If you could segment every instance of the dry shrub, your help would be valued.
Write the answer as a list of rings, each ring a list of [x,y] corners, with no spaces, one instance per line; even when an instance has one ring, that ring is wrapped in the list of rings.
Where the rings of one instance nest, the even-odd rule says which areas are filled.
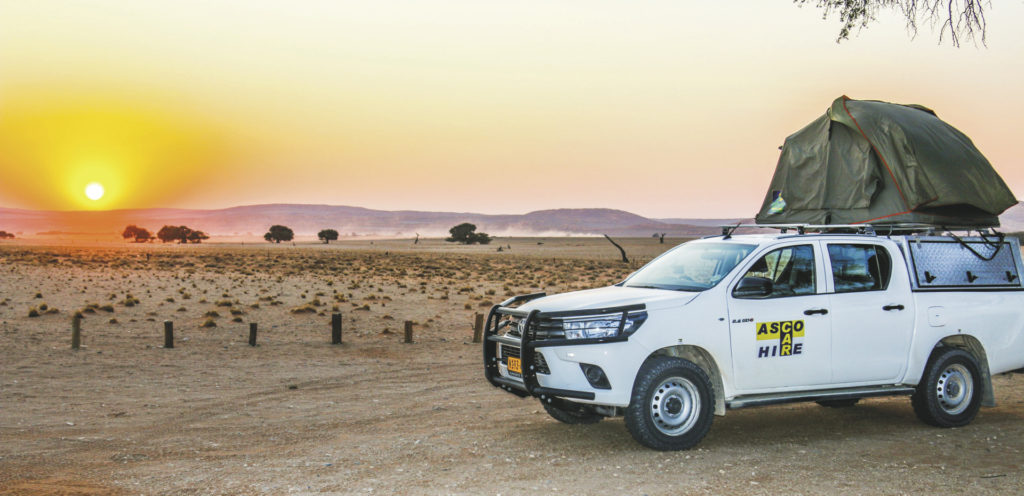
[[[305,305],[299,306],[291,309],[290,312],[293,314],[316,313],[317,311],[313,305],[307,304]]]

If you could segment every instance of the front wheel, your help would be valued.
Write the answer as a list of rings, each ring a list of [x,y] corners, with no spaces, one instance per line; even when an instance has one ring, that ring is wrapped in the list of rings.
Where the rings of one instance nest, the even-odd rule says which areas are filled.
[[[698,366],[690,361],[669,357],[653,357],[642,366],[635,382],[630,403],[625,416],[625,424],[635,440],[648,447],[658,450],[684,450],[693,447],[703,439],[711,427],[714,404],[714,390],[706,373]]]
[[[958,348],[950,348],[938,352],[928,363],[921,380],[911,399],[914,410],[919,419],[928,424],[939,427],[958,427],[966,425],[972,421],[980,408],[982,387],[981,375],[977,361],[970,353]]]

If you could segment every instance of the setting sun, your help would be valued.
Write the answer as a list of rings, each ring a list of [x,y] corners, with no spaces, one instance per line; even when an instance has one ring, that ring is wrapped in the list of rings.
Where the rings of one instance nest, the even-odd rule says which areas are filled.
[[[104,196],[105,190],[101,184],[96,182],[92,182],[86,186],[85,191],[85,195],[91,200],[96,201],[100,199]]]

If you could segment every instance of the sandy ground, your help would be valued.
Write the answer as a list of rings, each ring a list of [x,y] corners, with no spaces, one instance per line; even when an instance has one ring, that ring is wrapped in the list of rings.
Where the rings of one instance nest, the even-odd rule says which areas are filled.
[[[907,398],[870,399],[845,410],[802,404],[736,410],[715,419],[711,432],[696,450],[667,453],[648,450],[634,442],[618,418],[587,426],[566,426],[548,417],[536,401],[521,400],[492,387],[482,379],[479,345],[470,343],[473,316],[506,295],[543,290],[557,292],[612,283],[630,272],[604,240],[509,240],[500,254],[495,247],[449,248],[438,242],[381,242],[342,246],[151,246],[105,247],[0,245],[0,494],[66,495],[129,494],[1011,494],[1024,491],[1024,376],[1003,374],[994,380],[998,407],[983,410],[973,424],[961,429],[936,429],[917,422]],[[667,246],[652,240],[629,240],[625,247],[639,258],[651,258]],[[84,308],[83,349],[69,350],[71,314]],[[330,346],[330,313],[344,314],[344,345]],[[163,349],[163,320],[175,321],[175,349]],[[402,344],[402,327],[405,320],[415,321],[415,344]],[[247,346],[248,322],[260,324],[259,347]],[[43,315],[28,317],[31,307]]]

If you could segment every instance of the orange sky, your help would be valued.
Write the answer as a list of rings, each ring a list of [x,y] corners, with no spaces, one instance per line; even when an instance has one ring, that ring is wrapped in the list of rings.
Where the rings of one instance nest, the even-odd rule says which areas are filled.
[[[102,209],[152,207],[212,208],[271,202],[344,204],[373,208],[518,213],[547,208],[611,207],[654,217],[723,217],[752,215],[759,206],[785,137],[815,118],[838,96],[925,104],[973,139],[1016,193],[1024,197],[1024,161],[1018,121],[1024,110],[1019,91],[1024,72],[1024,3],[999,1],[988,12],[988,47],[937,45],[935,33],[925,27],[912,41],[900,20],[888,15],[855,38],[836,45],[837,21],[822,21],[820,11],[783,1],[692,2],[688,1],[454,1],[250,2],[0,1],[0,206],[49,209]],[[84,197],[85,184],[102,182],[108,194],[96,203]]]

